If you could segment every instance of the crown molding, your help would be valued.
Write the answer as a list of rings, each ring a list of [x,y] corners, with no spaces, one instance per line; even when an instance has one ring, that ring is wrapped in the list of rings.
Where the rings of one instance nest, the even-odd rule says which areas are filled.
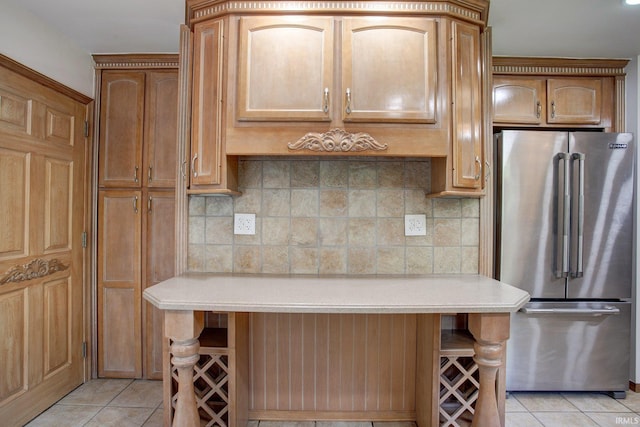
[[[532,57],[508,57],[494,56],[492,59],[492,74],[529,75],[543,76],[566,75],[603,76],[624,76],[626,67],[629,61],[622,59],[582,59],[560,58]]]

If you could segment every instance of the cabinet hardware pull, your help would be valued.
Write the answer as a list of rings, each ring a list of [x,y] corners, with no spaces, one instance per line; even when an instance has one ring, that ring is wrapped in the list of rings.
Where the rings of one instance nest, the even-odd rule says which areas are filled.
[[[487,159],[485,162],[486,166],[485,182],[488,182],[489,178],[491,174],[491,168],[490,164]]]
[[[198,174],[195,168],[195,162],[198,156],[198,154],[196,153],[193,158],[191,163],[191,167],[193,175],[194,178],[198,176]]]
[[[187,162],[188,161],[184,160],[181,165],[180,170],[180,172],[182,176],[183,180],[186,179],[186,172]]]
[[[551,117],[554,118],[555,118],[556,112],[556,108],[555,101],[552,101],[551,105],[552,107]]]
[[[139,197],[135,196],[133,202],[133,206],[135,214],[136,213],[138,213],[138,205],[137,207],[138,198]]]
[[[151,182],[152,180],[152,166],[149,166],[148,171],[148,181]]]
[[[324,100],[323,111],[325,114],[328,113],[329,109],[329,88],[325,88],[324,91]]]
[[[148,201],[148,205],[147,207],[149,215],[152,211],[152,198],[153,197],[149,196]]]
[[[476,156],[475,161],[478,166],[477,173],[475,176],[474,180],[476,180],[476,181],[480,179],[482,167],[482,163],[479,157],[480,156]]]
[[[537,101],[536,113],[536,117],[539,118],[541,117],[541,105],[540,101]]]
[[[350,88],[347,88],[346,91],[346,114],[351,114],[352,110],[351,107],[351,92]]]
[[[138,181],[138,173],[139,167],[137,166],[135,166],[134,171],[134,182],[137,183]]]

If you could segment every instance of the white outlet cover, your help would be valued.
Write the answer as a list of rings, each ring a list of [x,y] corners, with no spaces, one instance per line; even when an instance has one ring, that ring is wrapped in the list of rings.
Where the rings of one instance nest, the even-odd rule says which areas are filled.
[[[241,235],[255,235],[255,230],[256,214],[236,213],[234,216],[234,234]]]
[[[405,216],[405,236],[426,236],[426,215],[422,214],[409,214]]]

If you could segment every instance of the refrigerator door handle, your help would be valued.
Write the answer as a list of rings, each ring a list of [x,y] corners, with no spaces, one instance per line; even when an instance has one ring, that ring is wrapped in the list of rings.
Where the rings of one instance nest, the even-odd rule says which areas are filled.
[[[521,312],[525,314],[539,314],[570,315],[591,316],[614,315],[620,314],[620,309],[612,306],[606,306],[603,308],[598,309],[578,308],[531,308],[525,307],[519,310]]]
[[[577,195],[574,195],[577,205],[577,222],[576,226],[577,232],[576,240],[575,265],[572,273],[572,277],[578,278],[583,277],[584,230],[584,206],[585,190],[584,186],[585,168],[585,153],[574,153],[572,156],[572,162],[577,162],[578,166],[578,170]]]
[[[558,153],[558,181],[558,198],[557,213],[558,235],[558,246],[556,276],[558,278],[568,278],[570,267],[569,251],[570,247],[570,171],[569,169],[570,157],[569,153]]]

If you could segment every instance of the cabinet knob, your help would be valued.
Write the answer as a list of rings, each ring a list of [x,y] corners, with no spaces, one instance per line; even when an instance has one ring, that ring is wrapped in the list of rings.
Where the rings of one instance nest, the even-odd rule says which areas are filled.
[[[350,88],[347,88],[346,91],[346,110],[345,108],[346,114],[351,114],[352,111],[351,106],[351,92]]]

